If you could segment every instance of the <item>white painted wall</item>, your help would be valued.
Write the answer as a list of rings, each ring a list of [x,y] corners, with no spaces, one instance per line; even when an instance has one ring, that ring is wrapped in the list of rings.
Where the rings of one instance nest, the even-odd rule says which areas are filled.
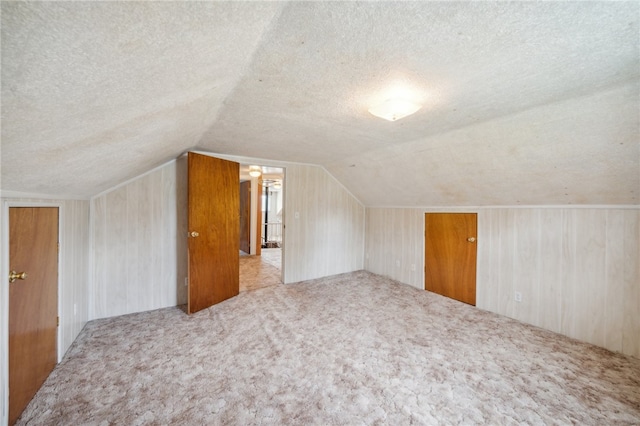
[[[640,358],[640,239],[640,208],[544,208],[481,208],[471,209],[367,208],[366,243],[366,269],[419,288],[424,288],[424,213],[428,211],[478,212],[477,307],[507,316],[584,341]],[[522,292],[522,303],[514,302],[514,291]],[[410,269],[410,265],[416,263],[415,274]]]
[[[364,206],[322,167],[303,165],[292,165],[286,167],[286,179],[284,199],[284,282],[289,283],[363,269],[364,226],[365,212]]]
[[[60,361],[88,320],[89,240],[89,200],[57,200],[37,198],[24,198],[2,198],[2,266],[0,270],[0,276],[7,277],[10,269],[8,254],[8,206],[51,206],[59,208],[59,240],[60,244],[59,263],[59,292],[58,309],[60,320],[58,335],[58,361]],[[0,304],[2,312],[0,319],[2,341],[0,377],[1,388],[2,422],[6,422],[8,402],[8,285],[3,285],[0,294]]]

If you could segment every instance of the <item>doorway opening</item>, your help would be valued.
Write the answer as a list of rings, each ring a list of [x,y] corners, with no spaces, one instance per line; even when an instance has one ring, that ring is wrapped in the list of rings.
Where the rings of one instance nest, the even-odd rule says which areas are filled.
[[[285,173],[284,168],[246,164],[240,164],[240,173],[240,291],[247,291],[282,283],[282,259],[284,228],[283,212],[284,202],[284,181]],[[255,170],[259,170],[260,174],[256,176]],[[252,170],[254,175],[249,174]]]

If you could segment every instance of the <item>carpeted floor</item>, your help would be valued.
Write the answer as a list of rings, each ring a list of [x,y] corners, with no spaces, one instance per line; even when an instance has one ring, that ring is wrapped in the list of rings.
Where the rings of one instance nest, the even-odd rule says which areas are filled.
[[[247,425],[297,424],[301,425],[418,424],[569,424],[592,425],[640,424],[640,361],[585,344],[365,272],[358,272],[290,285],[274,285],[247,292],[189,317],[176,307],[90,322],[25,411],[17,424],[60,425],[212,424]]]

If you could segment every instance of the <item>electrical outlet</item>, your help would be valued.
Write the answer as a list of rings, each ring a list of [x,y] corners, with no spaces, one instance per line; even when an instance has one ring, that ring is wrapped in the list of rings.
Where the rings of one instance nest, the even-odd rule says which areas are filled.
[[[400,267],[401,263],[400,265],[400,260],[396,260],[396,267]]]
[[[514,294],[514,300],[517,302],[522,302],[522,293],[517,291]]]

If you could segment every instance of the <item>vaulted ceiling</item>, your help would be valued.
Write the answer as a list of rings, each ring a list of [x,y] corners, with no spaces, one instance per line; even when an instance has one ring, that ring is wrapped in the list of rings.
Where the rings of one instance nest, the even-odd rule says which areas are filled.
[[[2,2],[2,179],[2,191],[84,198],[98,193],[164,163],[190,149],[238,156],[322,165],[367,206],[472,206],[489,205],[640,204],[640,3],[634,2],[66,2]],[[424,105],[416,114],[392,123],[368,114],[369,107],[398,94]]]

